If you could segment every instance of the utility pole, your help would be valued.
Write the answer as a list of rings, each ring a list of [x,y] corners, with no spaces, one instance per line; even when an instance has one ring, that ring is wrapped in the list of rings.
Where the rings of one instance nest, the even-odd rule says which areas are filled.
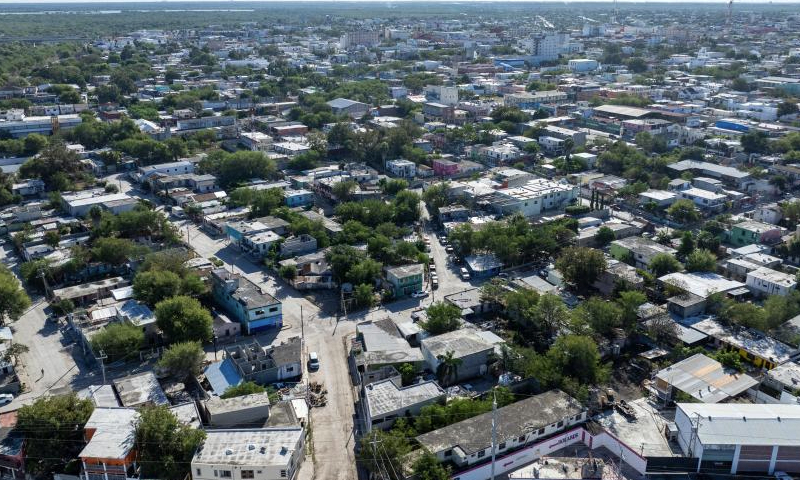
[[[100,350],[99,352],[99,356],[97,358],[100,362],[102,372],[103,380],[103,385],[107,384],[106,383],[106,374],[105,370],[104,361],[108,358],[106,354],[105,355],[104,350]]]
[[[490,480],[495,480],[496,449],[497,421],[497,414],[496,416],[497,410],[496,394],[493,390],[492,415],[492,444],[491,467],[491,471]]]
[[[49,285],[47,281],[43,266],[41,266],[38,271],[39,276],[43,283],[44,288],[46,297],[50,299],[50,290]]]

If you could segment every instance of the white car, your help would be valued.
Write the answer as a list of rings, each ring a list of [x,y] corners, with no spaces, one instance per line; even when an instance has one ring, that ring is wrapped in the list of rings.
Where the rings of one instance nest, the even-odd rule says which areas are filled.
[[[413,292],[411,295],[412,298],[425,298],[430,294],[426,291],[415,291],[417,292]]]
[[[320,366],[319,358],[317,352],[310,352],[309,355],[308,366],[310,370],[318,370]]]
[[[15,395],[6,393],[7,394],[0,394],[0,406],[6,405],[12,402],[14,398],[14,396]]]

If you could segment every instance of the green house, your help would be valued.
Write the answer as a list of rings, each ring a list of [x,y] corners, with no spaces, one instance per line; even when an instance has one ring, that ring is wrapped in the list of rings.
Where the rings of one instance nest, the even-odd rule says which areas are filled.
[[[385,276],[386,280],[391,286],[392,292],[395,298],[400,298],[408,296],[413,292],[422,290],[424,271],[423,265],[419,264],[413,264],[403,266],[389,267],[385,269]]]

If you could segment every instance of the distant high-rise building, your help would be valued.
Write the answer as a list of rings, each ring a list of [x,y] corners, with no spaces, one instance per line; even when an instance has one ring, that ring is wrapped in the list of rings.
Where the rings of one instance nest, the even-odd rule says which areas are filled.
[[[379,31],[363,30],[358,30],[360,31],[348,32],[341,36],[340,41],[340,47],[344,49],[349,49],[360,46],[371,47],[379,44],[380,40]]]

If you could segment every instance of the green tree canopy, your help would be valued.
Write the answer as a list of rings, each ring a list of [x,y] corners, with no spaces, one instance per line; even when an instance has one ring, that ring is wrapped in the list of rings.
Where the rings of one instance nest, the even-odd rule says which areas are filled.
[[[429,306],[426,311],[427,315],[427,321],[421,322],[421,326],[432,335],[437,335],[455,330],[460,326],[461,320],[461,310],[456,306],[450,303],[444,302],[436,302]]]
[[[66,465],[77,457],[84,445],[84,427],[95,407],[90,399],[80,399],[73,393],[68,395],[50,396],[41,397],[31,404],[23,406],[18,410],[15,430],[25,437],[25,451],[26,471],[32,474],[46,476],[56,473],[63,473]]]
[[[185,296],[177,296],[162,301],[155,306],[155,314],[157,326],[163,331],[170,342],[201,341],[209,341],[212,336],[212,319],[210,313],[195,299]]]
[[[224,399],[253,394],[266,392],[266,388],[251,381],[246,381],[234,386],[229,387],[220,397],[220,398]]]
[[[140,350],[144,342],[144,334],[141,328],[127,322],[114,323],[110,323],[91,338],[92,349],[96,355],[106,354],[111,361],[122,360],[132,360]]]
[[[14,321],[19,319],[30,306],[31,302],[27,294],[11,271],[5,265],[0,265],[0,325],[4,325],[8,319]]]
[[[583,247],[570,247],[563,250],[561,255],[557,260],[555,266],[563,275],[568,282],[574,284],[581,290],[585,290],[589,289],[606,267],[605,257],[601,251],[595,249]]]
[[[205,359],[205,353],[200,342],[195,341],[191,342],[180,342],[170,345],[165,351],[162,357],[158,362],[158,366],[165,369],[172,375],[180,379],[183,379],[196,376],[200,374],[202,370],[202,366]]]
[[[192,457],[205,438],[206,434],[203,430],[190,427],[181,423],[167,406],[146,406],[140,410],[140,415],[135,434],[135,444],[142,477],[166,480],[182,480],[189,474]]]

